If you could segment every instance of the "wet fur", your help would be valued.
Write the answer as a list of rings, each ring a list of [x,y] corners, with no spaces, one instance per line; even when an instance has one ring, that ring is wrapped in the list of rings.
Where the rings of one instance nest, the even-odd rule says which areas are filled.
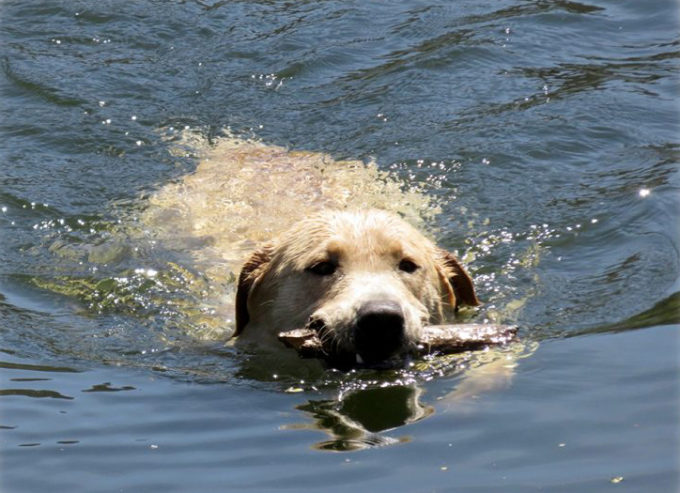
[[[424,325],[443,322],[451,318],[459,305],[479,305],[470,276],[452,254],[439,248],[423,235],[395,214],[377,210],[359,211],[338,211],[330,210],[317,213],[297,223],[278,238],[255,251],[246,262],[239,277],[236,299],[236,335],[247,341],[271,345],[279,331],[302,327],[317,320],[323,320],[324,330],[322,335],[336,351],[350,353],[354,351],[352,333],[357,321],[357,312],[368,299],[397,303],[403,312],[405,321],[405,349],[416,342]],[[319,276],[309,271],[310,267],[322,261],[337,262],[337,271],[328,276]],[[398,267],[404,259],[418,266],[413,272],[405,272]]]

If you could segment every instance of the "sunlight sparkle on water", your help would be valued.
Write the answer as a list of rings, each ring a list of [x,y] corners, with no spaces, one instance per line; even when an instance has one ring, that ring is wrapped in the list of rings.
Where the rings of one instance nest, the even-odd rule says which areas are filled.
[[[641,198],[644,198],[650,195],[651,191],[650,189],[645,188],[641,188],[638,193]]]
[[[155,277],[158,273],[159,272],[155,270],[150,268],[147,269],[143,268],[138,268],[134,270],[135,274],[138,274],[143,275],[149,277]]]

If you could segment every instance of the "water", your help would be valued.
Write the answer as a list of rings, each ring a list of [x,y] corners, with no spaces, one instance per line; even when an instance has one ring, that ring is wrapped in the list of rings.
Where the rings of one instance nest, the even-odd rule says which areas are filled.
[[[675,2],[507,2],[487,2],[101,2],[3,2],[0,7],[1,45],[0,234],[0,462],[2,491],[85,491],[343,490],[350,486],[375,491],[672,491],[678,490],[678,188],[678,10]],[[231,277],[216,278],[201,239],[164,234],[173,224],[143,222],[156,194],[201,168],[196,146],[177,154],[183,129],[202,141],[219,142],[226,131],[273,146],[369,162],[435,203],[441,213],[425,217],[423,227],[466,260],[485,305],[472,319],[492,318],[521,325],[522,345],[497,353],[448,359],[408,372],[343,374],[325,372],[310,362],[276,371],[223,344],[229,328],[206,294],[231,293]],[[485,377],[499,360],[517,365],[500,387],[469,386],[470,366]]]

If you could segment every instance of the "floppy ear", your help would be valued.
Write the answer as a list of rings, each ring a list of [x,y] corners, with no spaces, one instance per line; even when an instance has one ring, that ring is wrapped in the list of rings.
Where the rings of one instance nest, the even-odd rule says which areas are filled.
[[[233,336],[239,335],[250,320],[248,309],[248,299],[253,286],[266,270],[267,266],[271,259],[271,254],[273,250],[273,245],[265,245],[260,249],[253,253],[243,266],[239,276],[236,297],[235,306],[236,312],[235,316],[236,322],[236,328]]]
[[[475,292],[472,279],[453,254],[443,249],[439,249],[438,254],[437,265],[439,274],[449,294],[449,301],[456,309],[462,304],[473,306],[477,306],[481,304]]]

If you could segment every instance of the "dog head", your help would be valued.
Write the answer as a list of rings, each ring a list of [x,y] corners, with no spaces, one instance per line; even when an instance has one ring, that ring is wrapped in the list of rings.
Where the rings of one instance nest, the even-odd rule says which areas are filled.
[[[236,300],[236,334],[251,340],[273,339],[279,331],[308,326],[317,330],[330,355],[358,361],[374,366],[408,352],[418,340],[423,326],[432,323],[441,323],[462,304],[479,305],[471,278],[453,255],[437,247],[419,232],[395,215],[381,211],[350,212],[346,211],[330,211],[315,215],[295,225],[275,242],[256,251],[245,264],[239,278]]]

